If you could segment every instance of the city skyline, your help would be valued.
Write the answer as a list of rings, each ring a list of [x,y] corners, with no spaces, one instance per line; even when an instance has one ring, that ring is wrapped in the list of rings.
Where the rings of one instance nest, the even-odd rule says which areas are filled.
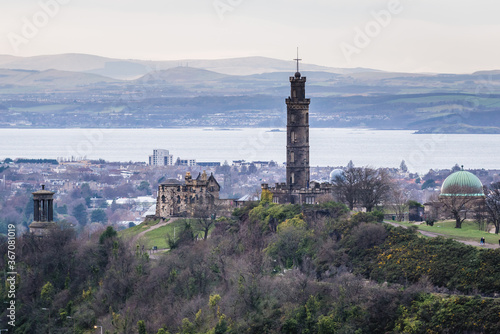
[[[23,56],[68,53],[82,53],[126,59],[176,60],[181,59],[213,59],[252,56],[261,56],[282,59],[292,59],[297,45],[301,48],[301,56],[306,62],[331,67],[365,67],[390,71],[452,73],[467,73],[500,68],[500,47],[491,41],[500,32],[500,25],[496,20],[495,14],[500,5],[488,0],[472,3],[416,1],[393,0],[387,1],[360,0],[354,4],[345,0],[332,3],[324,0],[304,1],[277,1],[213,0],[201,2],[190,0],[179,2],[151,0],[140,5],[133,0],[99,2],[92,0],[83,2],[75,0],[44,0],[36,1],[23,0],[2,4],[4,16],[0,22],[0,54]]]

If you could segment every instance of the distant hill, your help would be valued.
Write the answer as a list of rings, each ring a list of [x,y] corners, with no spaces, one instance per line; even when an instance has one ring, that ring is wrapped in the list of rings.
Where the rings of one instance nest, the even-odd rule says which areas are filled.
[[[192,67],[176,67],[170,69],[151,72],[134,81],[139,84],[149,84],[153,83],[160,84],[173,84],[183,82],[190,82],[194,84],[204,82],[222,79],[228,77],[228,75],[206,70]]]
[[[60,54],[58,55],[48,55],[29,57],[18,57],[7,55],[0,55],[0,67],[7,69],[44,70],[53,69],[65,71],[84,72],[106,76],[117,79],[136,79],[150,72],[165,70],[182,66],[193,67],[230,75],[246,75],[275,72],[292,72],[295,67],[295,62],[263,57],[249,57],[225,59],[203,60],[186,59],[165,61],[155,61],[126,59],[116,59],[84,54]],[[374,71],[375,70],[358,68],[352,69],[334,68],[302,63],[301,68],[306,71],[320,71],[343,74]]]
[[[20,70],[0,69],[0,86],[6,86],[10,85],[19,86],[40,86],[45,90],[48,86],[56,88],[86,86],[101,83],[109,83],[118,82],[117,80],[97,75],[85,73],[78,73],[65,71],[51,70],[38,71],[32,70]]]
[[[283,100],[290,95],[289,77],[295,74],[295,62],[262,57],[252,57],[212,60],[182,60],[166,61],[124,60],[81,54],[64,54],[51,56],[19,57],[0,54],[0,97],[10,101],[1,105],[2,115],[0,127],[17,127],[21,126],[44,127],[180,127],[188,126],[210,127],[269,127],[276,128],[276,124],[283,124],[286,107]],[[311,98],[311,125],[329,127],[367,127],[379,129],[410,129],[425,133],[500,133],[500,70],[481,71],[470,74],[402,73],[378,71],[367,69],[338,69],[302,63],[300,71],[307,79],[307,96]],[[49,119],[41,113],[51,111],[55,117]]]

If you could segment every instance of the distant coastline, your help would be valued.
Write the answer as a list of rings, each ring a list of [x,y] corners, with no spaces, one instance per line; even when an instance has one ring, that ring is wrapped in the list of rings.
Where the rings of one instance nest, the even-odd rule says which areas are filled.
[[[422,134],[466,134],[483,135],[500,134],[500,127],[477,127],[461,125],[459,126],[453,126],[429,128],[423,129],[391,128],[359,127],[342,127],[338,126],[332,127],[311,125],[311,130],[316,129],[343,129],[358,130],[381,131],[412,131],[413,134],[421,135]],[[0,126],[0,129],[39,130],[49,130],[86,129],[104,129],[109,130],[118,129],[123,130],[130,129],[136,130],[181,129],[196,129],[204,131],[241,131],[245,129],[256,129],[267,128],[260,126],[251,126],[219,127],[202,128],[198,126],[160,126],[156,127],[144,126],[145,127],[138,126],[134,127],[130,126],[122,126],[105,127],[97,125],[96,126],[72,127],[57,127],[53,126],[49,127],[39,126],[28,125],[24,126]],[[267,132],[274,132],[278,133],[282,132],[286,132],[286,128],[268,128]]]

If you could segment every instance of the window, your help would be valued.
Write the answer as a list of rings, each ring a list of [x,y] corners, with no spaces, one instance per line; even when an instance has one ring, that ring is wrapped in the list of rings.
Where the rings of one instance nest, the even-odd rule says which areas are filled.
[[[306,197],[306,204],[314,204],[314,197],[310,196]]]
[[[291,143],[295,143],[296,140],[295,133],[293,130],[291,133]]]
[[[290,184],[294,184],[295,182],[295,180],[294,173],[291,173],[290,180]]]
[[[293,162],[291,163],[295,162],[295,157],[294,152],[291,152],[290,155],[290,162]]]
[[[306,113],[305,118],[305,123],[308,124],[309,122],[309,115],[310,114]]]
[[[273,197],[273,203],[278,204],[279,204],[279,198],[277,197]]]

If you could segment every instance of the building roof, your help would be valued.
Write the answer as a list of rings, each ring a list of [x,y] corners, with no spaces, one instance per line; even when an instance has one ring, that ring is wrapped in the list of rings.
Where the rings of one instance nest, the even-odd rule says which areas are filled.
[[[53,195],[56,193],[51,191],[45,190],[45,185],[42,185],[42,189],[38,191],[31,193],[34,195]]]
[[[454,173],[447,177],[443,183],[441,188],[441,192],[440,196],[466,196],[477,197],[484,196],[483,187],[481,182],[478,177],[471,173],[463,170]]]
[[[170,178],[172,179],[168,179],[160,184],[164,185],[182,185],[184,184],[180,181],[176,179]]]

